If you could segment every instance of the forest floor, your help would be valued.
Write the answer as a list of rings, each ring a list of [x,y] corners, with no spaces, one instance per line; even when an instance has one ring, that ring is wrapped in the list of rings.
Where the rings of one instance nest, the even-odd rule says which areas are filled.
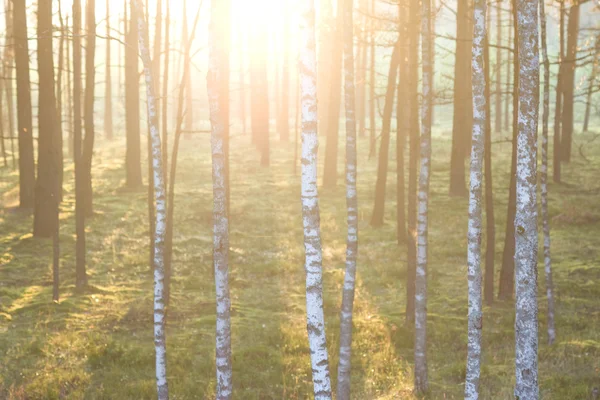
[[[32,215],[16,210],[18,175],[12,170],[0,168],[0,399],[155,399],[152,296],[152,278],[148,264],[148,233],[146,189],[124,190],[124,143],[119,141],[99,147],[94,157],[95,216],[87,224],[87,253],[90,288],[84,295],[74,294],[74,235],[72,163],[66,163],[65,193],[61,216],[61,301],[52,303],[51,242],[31,237]],[[271,169],[262,168],[246,136],[232,142],[231,187],[231,255],[232,337],[235,399],[311,399],[312,384],[306,331],[300,179],[293,171],[293,146],[273,142]],[[542,399],[587,399],[593,386],[600,386],[600,141],[591,141],[592,136],[577,135],[572,162],[563,167],[564,184],[550,184],[550,203],[558,340],[552,347],[546,344],[546,300],[542,258],[540,251],[539,285],[540,329],[539,368]],[[354,399],[416,399],[412,392],[413,328],[405,323],[406,285],[406,251],[396,241],[395,156],[390,160],[385,227],[370,228],[377,160],[367,160],[368,139],[359,140],[359,164],[360,237],[352,361],[352,391]],[[173,296],[167,328],[169,385],[173,399],[213,399],[215,389],[214,345],[215,313],[211,228],[212,195],[209,139],[204,136],[182,141],[177,181]],[[448,197],[450,142],[447,135],[434,136],[430,210],[428,316],[428,358],[430,389],[427,399],[463,399],[466,354],[467,314],[466,246],[467,199]],[[345,255],[346,224],[343,146],[340,142],[339,181],[335,190],[320,190],[321,221],[324,259],[324,292],[330,367],[333,383],[337,375],[339,315]],[[498,302],[484,309],[481,393],[483,399],[511,399],[514,380],[514,302]],[[499,273],[504,239],[510,162],[510,143],[494,144],[494,173],[496,220],[496,278]],[[577,153],[581,144],[586,158]]]

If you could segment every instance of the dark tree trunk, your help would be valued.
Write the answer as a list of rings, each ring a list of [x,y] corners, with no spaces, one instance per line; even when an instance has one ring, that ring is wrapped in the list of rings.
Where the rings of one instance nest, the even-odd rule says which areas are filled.
[[[458,0],[457,16],[456,51],[454,78],[454,103],[452,143],[450,174],[450,184],[449,193],[453,196],[467,196],[468,192],[465,182],[465,159],[469,154],[469,140],[472,123],[472,105],[470,100],[472,96],[471,77],[471,44],[472,40],[471,19],[471,11],[468,0]]]
[[[324,121],[327,127],[326,137],[327,136],[324,165],[323,180],[323,188],[333,188],[337,182],[337,167],[339,135],[339,126],[342,84],[342,71],[343,37],[343,1],[338,1],[337,8],[336,25],[333,43],[333,51],[331,63],[330,82],[330,95],[328,112]]]
[[[128,27],[126,34],[125,61],[126,77],[125,75],[126,96],[126,171],[126,185],[130,188],[139,188],[142,184],[142,178],[140,152],[141,152],[140,139],[140,114],[139,105],[140,101],[139,90],[138,47],[138,39],[137,16],[135,7],[130,3],[130,17]]]
[[[513,36],[514,46],[513,107],[513,125],[512,154],[509,195],[504,246],[500,279],[498,298],[505,301],[513,296],[514,286],[515,227],[514,223],[516,214],[516,186],[517,152],[518,121],[519,99],[518,93],[519,89],[519,46],[517,28],[518,25],[517,20],[516,8],[513,0],[512,7],[512,11],[514,32]]]
[[[15,59],[17,90],[18,147],[19,151],[19,203],[21,208],[33,208],[34,204],[35,180],[35,172],[32,119],[31,87],[30,80],[29,55],[27,27],[26,0],[13,0],[13,28],[15,51]]]
[[[396,82],[398,71],[398,67],[400,60],[400,41],[394,47],[390,63],[382,122],[381,145],[379,154],[378,171],[375,192],[375,199],[371,223],[372,226],[377,227],[382,226],[384,219],[385,199],[388,165],[390,136],[392,112],[393,112],[394,96],[397,86]]]
[[[576,60],[577,56],[577,46],[579,31],[579,20],[580,8],[578,3],[575,3],[570,9],[567,28],[567,41],[566,56],[561,66],[564,70],[562,78],[563,96],[562,125],[561,143],[560,147],[561,153],[561,161],[570,162],[571,158],[572,141],[574,126],[574,101]]]
[[[54,70],[54,64],[52,47],[52,0],[38,0],[38,15],[37,38],[38,46],[37,53],[39,81],[39,106],[38,123],[39,127],[38,150],[38,171],[35,189],[35,201],[33,234],[38,237],[50,238],[55,234],[57,221],[56,216],[60,195],[60,160],[61,144],[57,121]]]

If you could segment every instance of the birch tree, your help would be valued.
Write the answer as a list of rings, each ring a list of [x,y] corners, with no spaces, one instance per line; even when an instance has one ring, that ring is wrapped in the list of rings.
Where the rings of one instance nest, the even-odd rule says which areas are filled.
[[[166,209],[164,179],[161,150],[161,143],[158,126],[156,95],[156,90],[152,76],[152,63],[148,46],[146,42],[147,34],[147,28],[144,16],[141,0],[134,0],[137,19],[137,28],[140,55],[144,66],[144,75],[146,84],[147,108],[152,145],[152,154],[154,193],[156,208],[155,220],[156,225],[154,249],[154,333],[157,392],[159,400],[165,400],[169,399],[166,369],[165,314],[165,308],[163,296],[164,284],[164,252]]]
[[[485,96],[486,80],[484,67],[484,46],[486,46],[486,5],[485,0],[476,0],[474,4],[474,30],[472,52],[472,76],[473,118],[470,181],[468,237],[468,341],[466,375],[465,394],[465,400],[475,400],[479,398],[479,384],[481,365],[482,304],[481,244],[482,230],[482,207],[483,163],[485,148],[485,134],[488,115],[486,115],[486,102],[490,100]]]
[[[315,7],[314,0],[303,1],[302,18],[302,29],[300,57],[300,68],[302,111],[302,165],[301,192],[305,255],[306,289],[307,328],[311,355],[312,375],[315,400],[324,400],[332,398],[326,342],[322,290],[322,254],[320,232],[320,222],[317,183],[317,156],[318,152],[317,119],[317,89],[315,15]]]
[[[337,396],[339,400],[350,400],[351,356],[353,306],[355,291],[355,280],[357,264],[358,240],[358,206],[356,182],[357,168],[356,127],[355,88],[354,77],[354,46],[353,23],[353,0],[344,0],[343,14],[344,18],[344,92],[346,123],[346,177],[347,231],[346,268],[343,290],[340,323],[340,347],[338,371]]]
[[[515,268],[516,318],[515,322],[516,350],[516,378],[515,397],[524,400],[535,400],[539,398],[537,354],[538,340],[537,271],[537,261],[538,243],[536,189],[537,147],[536,143],[538,122],[539,86],[538,3],[525,0],[517,0],[516,7],[519,38],[519,94],[517,156],[515,238]]]
[[[422,90],[421,131],[421,160],[419,180],[417,230],[417,264],[415,286],[415,386],[416,392],[423,392],[427,390],[428,386],[426,348],[427,296],[428,208],[431,161],[431,136],[432,84],[433,80],[432,67],[432,51],[431,18],[431,5],[430,0],[422,0],[421,5],[422,18],[421,23],[422,47]]]
[[[209,29],[209,68],[207,76],[207,86],[210,109],[212,162],[213,198],[213,259],[215,275],[217,312],[216,331],[216,349],[217,399],[222,400],[230,399],[232,395],[231,331],[231,320],[230,316],[231,302],[229,294],[228,272],[229,266],[229,220],[227,202],[227,197],[225,147],[225,128],[228,124],[228,102],[222,96],[222,79],[228,79],[229,69],[228,58],[225,53],[228,47],[224,42],[221,32],[229,27],[218,26],[228,21],[223,21],[224,11],[229,10],[229,0],[211,1],[211,17]]]
[[[539,4],[540,8],[541,34],[541,46],[544,69],[543,108],[542,149],[541,178],[541,199],[542,219],[544,239],[544,257],[546,289],[548,305],[547,328],[549,345],[555,342],[554,309],[553,286],[550,245],[550,231],[548,205],[548,144],[550,89],[550,64],[547,51],[546,17],[544,0],[540,0]]]

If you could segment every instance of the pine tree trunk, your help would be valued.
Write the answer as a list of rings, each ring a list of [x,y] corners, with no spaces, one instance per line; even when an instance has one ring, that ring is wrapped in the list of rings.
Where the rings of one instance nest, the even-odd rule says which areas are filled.
[[[112,95],[112,83],[111,46],[111,27],[110,22],[111,18],[110,9],[110,1],[106,1],[106,33],[107,37],[106,44],[106,62],[105,85],[104,122],[104,133],[107,140],[113,140],[113,121],[112,104],[113,100]]]
[[[519,103],[518,114],[517,187],[515,229],[515,290],[516,296],[515,337],[516,341],[515,348],[516,378],[515,397],[520,399],[535,400],[539,399],[538,374],[538,325],[537,280],[538,233],[537,222],[537,134],[539,111],[539,58],[538,35],[538,3],[525,0],[516,0],[516,9],[519,38]]]
[[[407,135],[409,131],[409,115],[408,111],[409,105],[407,98],[406,85],[408,81],[407,70],[407,46],[408,44],[406,27],[407,23],[407,12],[405,4],[399,2],[399,21],[400,57],[398,73],[399,77],[397,91],[396,114],[396,127],[397,131],[396,142],[396,200],[397,228],[397,241],[399,245],[407,242],[406,218],[405,207],[405,160],[404,155]]]
[[[550,64],[547,52],[547,40],[545,6],[544,0],[539,0],[541,28],[541,47],[544,70],[543,105],[543,114],[542,119],[543,123],[542,134],[542,149],[541,172],[541,201],[542,219],[544,239],[544,261],[545,269],[546,289],[548,304],[547,329],[549,345],[552,345],[556,339],[554,319],[554,301],[550,243],[550,230],[548,204],[548,134],[550,99]]]
[[[302,87],[302,176],[301,191],[305,253],[306,291],[307,327],[311,357],[312,375],[315,400],[332,400],[332,394],[326,341],[323,302],[322,259],[317,181],[318,148],[317,123],[317,84],[315,18],[314,0],[303,2],[301,29],[300,68]]]
[[[14,140],[15,136],[14,110],[13,97],[13,81],[14,59],[15,55],[14,44],[13,13],[13,3],[9,0],[5,5],[5,24],[7,36],[5,43],[7,46],[4,51],[4,59],[2,73],[5,80],[4,85],[6,92],[7,101],[8,125],[12,158],[12,168],[16,170],[16,158]]]
[[[562,83],[562,89],[563,103],[561,127],[562,127],[560,149],[561,161],[570,162],[573,137],[574,123],[574,104],[575,100],[574,96],[575,88],[575,73],[577,61],[577,49],[579,30],[580,8],[578,3],[574,3],[570,8],[567,29],[567,41],[566,56],[563,63],[564,71]]]
[[[400,60],[400,42],[397,42],[394,47],[390,63],[383,115],[382,118],[382,127],[381,140],[378,163],[378,170],[375,193],[375,198],[373,212],[371,220],[371,225],[375,227],[379,227],[383,225],[385,204],[385,197],[388,167],[391,121],[394,103],[394,95],[396,91],[398,68]]]
[[[377,102],[376,93],[376,87],[377,83],[376,76],[376,56],[377,54],[376,47],[375,28],[376,30],[375,17],[375,0],[371,0],[371,16],[369,25],[370,31],[370,55],[369,59],[370,63],[369,72],[369,123],[369,160],[376,155],[376,132],[377,128],[376,115],[376,106]]]
[[[505,90],[507,94],[505,97],[504,104],[504,113],[503,130],[509,130],[509,105],[511,96],[507,95],[511,92],[511,69],[513,66],[514,53],[512,51],[508,51],[508,55],[505,70],[505,77],[506,81],[505,86]],[[509,16],[508,20],[509,24],[508,31],[509,29],[508,35],[507,48],[514,42],[513,34],[514,30],[513,24],[514,18],[512,17],[512,13],[509,12]],[[512,1],[508,2],[512,5]]]
[[[354,59],[353,0],[345,0],[343,5],[344,31],[344,90],[346,125],[346,192],[347,214],[347,240],[346,263],[340,321],[340,347],[338,371],[337,394],[337,400],[350,400],[351,383],[351,369],[352,323],[358,248],[358,204],[356,183],[357,179],[356,121]]]
[[[73,94],[73,83],[72,85],[73,76],[71,68],[71,62],[70,58],[71,54],[71,40],[67,39],[66,42],[66,71],[67,81],[66,100],[68,112],[68,124],[69,128],[68,135],[68,141],[67,145],[69,157],[74,158],[73,152],[74,148],[74,117]],[[65,29],[69,29],[69,18],[68,15],[65,19]]]
[[[29,209],[34,207],[35,175],[32,112],[28,40],[27,27],[26,0],[13,0],[13,29],[15,53],[15,60],[17,91],[18,148],[19,158],[19,204],[21,208]]]
[[[86,217],[93,216],[93,200],[92,177],[91,169],[95,136],[94,110],[95,92],[95,61],[96,39],[95,0],[86,0],[86,26],[87,30],[86,51],[86,73],[85,77],[86,83],[84,105],[84,117],[85,137],[83,141],[83,152],[82,156],[83,172],[83,180],[85,187],[85,201],[84,199]]]
[[[564,68],[564,58],[565,54],[564,47],[564,26],[565,0],[560,1],[559,22],[559,70],[557,79],[555,101],[555,109],[553,133],[553,180],[556,184],[561,182],[561,143],[562,129],[561,125],[562,117],[563,82]]]
[[[54,68],[52,48],[52,0],[38,0],[37,52],[39,83],[39,103],[38,124],[39,129],[38,146],[38,172],[35,187],[35,199],[33,232],[35,236],[40,237],[50,238],[54,235],[56,228],[56,216],[60,195],[60,184],[59,175],[61,144],[59,138],[56,107]]]
[[[164,287],[164,254],[166,210],[164,179],[161,150],[161,144],[158,127],[156,96],[155,82],[152,78],[152,63],[147,42],[148,35],[141,0],[136,0],[132,12],[137,18],[131,20],[137,23],[136,31],[138,36],[140,54],[144,67],[144,76],[145,74],[149,125],[151,134],[153,165],[153,180],[155,188],[156,218],[155,252],[154,267],[154,338],[156,358],[156,379],[158,400],[167,400],[169,396],[167,378],[165,331],[165,307],[163,295]]]
[[[503,40],[502,33],[503,29],[502,24],[502,8],[503,4],[501,0],[496,0],[496,5],[495,9],[496,15],[496,45],[498,46],[496,49],[495,84],[495,102],[494,125],[494,132],[498,133],[502,131],[502,56],[502,50]],[[488,43],[489,41],[489,34],[488,36]]]
[[[126,126],[126,185],[130,188],[139,188],[142,184],[142,178],[140,152],[141,152],[140,139],[139,81],[138,64],[138,44],[137,40],[138,34],[136,9],[130,5],[130,16],[126,33],[125,60],[125,67],[126,73],[125,78],[126,94],[125,92]]]
[[[482,301],[481,246],[482,233],[483,173],[486,134],[489,117],[488,110],[489,94],[487,89],[485,59],[484,54],[487,50],[486,4],[485,0],[476,0],[474,4],[474,29],[472,55],[472,73],[473,119],[470,179],[469,214],[467,242],[468,254],[467,258],[468,274],[468,340],[465,391],[465,400],[477,400],[479,396],[479,383],[481,371],[481,346],[483,315]]]

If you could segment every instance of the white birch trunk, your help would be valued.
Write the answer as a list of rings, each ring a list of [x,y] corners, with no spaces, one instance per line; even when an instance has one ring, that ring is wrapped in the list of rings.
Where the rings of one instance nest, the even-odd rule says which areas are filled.
[[[227,204],[226,170],[224,146],[224,138],[225,126],[229,123],[225,119],[227,105],[220,96],[221,81],[225,78],[222,74],[229,74],[228,67],[223,61],[224,57],[218,30],[219,17],[223,9],[228,9],[224,5],[225,0],[211,1],[211,17],[209,29],[209,68],[207,76],[207,86],[210,109],[212,162],[213,196],[213,259],[215,275],[217,313],[216,328],[216,358],[217,400],[229,400],[232,396],[231,326],[230,313],[231,303],[229,293],[228,275],[229,237],[229,222]]]
[[[422,47],[422,92],[421,127],[421,150],[420,155],[421,159],[418,194],[417,245],[417,263],[415,285],[415,389],[418,392],[426,392],[428,387],[426,347],[427,299],[428,208],[431,159],[431,129],[432,107],[432,84],[433,80],[432,65],[431,5],[429,0],[422,0],[421,5],[422,18],[421,23]]]
[[[355,292],[355,280],[357,263],[358,241],[358,205],[356,183],[357,175],[356,120],[354,70],[353,0],[344,0],[344,84],[346,127],[346,176],[347,232],[346,271],[345,273],[340,321],[340,347],[338,371],[337,394],[338,400],[349,400],[351,389],[351,356],[353,305]]]
[[[486,35],[486,0],[476,0],[474,4],[474,29],[472,53],[472,79],[473,111],[472,146],[471,154],[468,241],[468,347],[466,373],[465,394],[465,400],[477,400],[479,396],[479,387],[481,360],[482,310],[481,239],[482,235],[483,169],[486,121],[486,102],[485,89],[484,50]]]
[[[161,151],[161,143],[158,126],[155,89],[152,77],[150,53],[146,42],[147,28],[144,16],[141,0],[135,0],[138,18],[138,36],[140,55],[143,62],[146,85],[147,104],[150,134],[151,141],[154,191],[156,206],[156,217],[154,244],[155,248],[154,259],[154,336],[156,359],[156,376],[158,399],[165,400],[169,398],[167,381],[166,364],[165,322],[164,285],[164,249],[166,222],[166,208],[164,178]]]
[[[526,0],[517,0],[517,19],[519,35],[519,98],[517,152],[517,188],[515,227],[515,273],[516,313],[515,328],[516,350],[516,378],[515,397],[522,400],[535,400],[539,398],[537,353],[538,349],[537,263],[538,245],[536,191],[537,165],[537,150],[536,137],[538,125],[539,101],[538,2]]]
[[[553,285],[551,262],[550,243],[550,231],[548,205],[548,138],[550,91],[550,66],[547,51],[546,22],[545,7],[544,0],[540,0],[540,11],[542,51],[542,56],[544,67],[543,109],[542,151],[541,174],[541,195],[542,217],[544,240],[544,257],[546,288],[548,306],[547,325],[548,341],[551,346],[556,338],[554,318],[554,308]]]
[[[307,327],[311,358],[312,374],[315,400],[324,400],[332,398],[326,342],[322,290],[322,256],[320,232],[320,222],[317,185],[317,155],[318,151],[317,122],[317,90],[316,67],[315,10],[314,0],[307,0],[303,2],[302,16],[302,38],[300,54],[300,69],[302,108],[302,172],[301,191],[305,254]]]

